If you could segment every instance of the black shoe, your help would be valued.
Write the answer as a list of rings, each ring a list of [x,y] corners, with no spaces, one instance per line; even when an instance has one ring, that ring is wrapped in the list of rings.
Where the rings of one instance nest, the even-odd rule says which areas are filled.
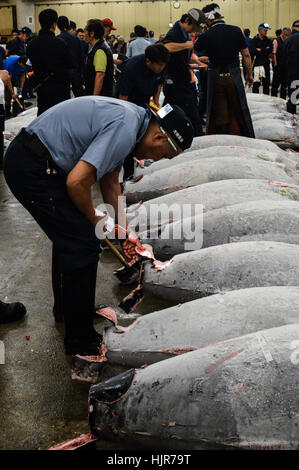
[[[0,324],[12,322],[17,321],[21,319],[25,316],[26,312],[26,310],[25,306],[21,303],[17,302],[8,304],[0,301]]]
[[[53,308],[53,314],[56,322],[63,322],[64,320],[63,314],[59,311],[55,311]],[[97,314],[97,311],[100,309],[106,308],[108,306],[103,304],[102,304],[98,304],[94,306],[94,318],[99,318],[99,314]]]
[[[99,350],[101,346],[103,338],[101,334],[100,334],[95,331],[93,335],[89,338],[81,339],[64,339],[65,351],[66,355],[75,355],[77,354],[82,355],[86,355],[99,356]]]

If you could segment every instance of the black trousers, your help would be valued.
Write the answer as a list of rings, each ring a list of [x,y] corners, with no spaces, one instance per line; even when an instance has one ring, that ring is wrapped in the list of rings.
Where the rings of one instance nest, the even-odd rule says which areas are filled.
[[[80,71],[76,69],[71,69],[70,74],[71,88],[73,93],[75,97],[83,96],[84,95],[83,84],[83,79]]]
[[[37,91],[37,103],[38,111],[37,115],[39,116],[48,109],[57,104],[70,98],[70,84],[60,85],[54,84],[50,84],[46,83],[40,87]]]
[[[199,136],[203,134],[199,112],[198,103],[198,96],[195,83],[191,83],[186,86],[179,86],[175,84],[165,84],[163,87],[163,91],[165,96],[164,105],[168,103],[176,105],[183,109],[186,114],[190,120],[193,126],[194,130],[194,137]]]
[[[21,133],[12,142],[7,150],[4,161],[4,172],[7,183],[12,192],[19,201],[30,213],[48,237],[53,242],[53,254],[52,277],[54,300],[54,308],[64,315],[66,330],[66,340],[90,338],[94,334],[93,325],[93,312],[95,297],[95,289],[97,266],[100,251],[100,243],[95,234],[94,226],[79,210],[73,203],[67,194],[66,185],[67,174],[54,165],[51,175],[47,173],[47,164],[34,154],[26,147]]]
[[[262,78],[263,94],[265,94],[269,95],[270,89],[270,63],[268,64],[264,64],[263,66],[265,70],[265,78]],[[261,82],[254,82],[253,87],[253,93],[259,93],[259,88],[261,84]]]
[[[278,65],[278,66],[273,68],[273,76],[271,90],[271,96],[276,96],[277,98],[279,86],[280,86],[280,96],[281,98],[286,99],[287,91],[287,84],[284,69]]]

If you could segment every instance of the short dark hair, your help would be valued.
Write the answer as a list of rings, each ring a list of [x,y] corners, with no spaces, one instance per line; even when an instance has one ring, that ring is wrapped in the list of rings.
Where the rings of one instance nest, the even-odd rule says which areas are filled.
[[[159,63],[163,63],[167,64],[169,62],[170,58],[170,54],[167,48],[162,44],[152,44],[145,49],[145,58],[150,60],[152,62]]]
[[[250,35],[250,29],[249,28],[245,28],[244,31],[244,35],[247,37],[251,36]]]
[[[22,64],[22,65],[26,65],[26,63],[28,59],[26,55],[22,55],[21,57],[20,55],[18,62]]]
[[[94,34],[94,38],[97,39],[102,39],[104,35],[105,30],[104,29],[104,25],[102,21],[98,19],[92,19],[88,20],[86,28],[88,32],[88,33],[93,32]]]
[[[152,37],[150,38],[154,37],[154,31],[150,30],[149,33],[149,37]]]
[[[84,33],[84,30],[82,28],[78,28],[76,31],[77,34],[80,32]]]
[[[39,21],[42,29],[46,29],[48,30],[52,27],[53,23],[57,23],[58,17],[58,15],[56,11],[52,9],[44,9],[46,10],[42,10],[39,14]]]
[[[275,31],[276,36],[280,36],[282,32],[282,29],[280,28]]]
[[[180,20],[181,23],[185,23],[186,21],[190,26],[192,23],[192,21],[189,15],[187,14],[183,14]]]
[[[73,21],[69,21],[69,29],[76,29],[76,23]]]
[[[140,25],[136,25],[134,28],[134,31],[137,37],[145,37],[147,32],[146,28],[144,28],[144,27]]]
[[[17,28],[13,28],[15,29],[12,29],[11,34],[15,33],[19,34],[20,32]]]
[[[59,16],[58,21],[57,19],[57,24],[58,28],[62,31],[64,30],[68,30],[69,28],[69,19],[65,16]]]

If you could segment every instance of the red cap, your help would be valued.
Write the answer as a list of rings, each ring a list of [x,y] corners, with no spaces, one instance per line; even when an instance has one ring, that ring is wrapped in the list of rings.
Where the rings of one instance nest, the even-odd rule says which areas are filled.
[[[109,18],[105,18],[103,19],[102,20],[103,24],[109,26],[112,30],[116,30],[117,28],[114,27],[113,24],[112,20]]]

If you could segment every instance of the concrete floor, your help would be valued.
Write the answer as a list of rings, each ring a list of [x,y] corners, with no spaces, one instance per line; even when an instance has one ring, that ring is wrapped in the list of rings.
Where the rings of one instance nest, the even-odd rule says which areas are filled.
[[[63,326],[55,323],[52,315],[51,266],[51,244],[34,220],[16,200],[10,192],[0,169],[0,299],[7,302],[18,301],[24,303],[27,309],[27,315],[23,321],[0,326],[0,338],[5,344],[5,364],[0,366],[0,450],[9,449],[46,449],[67,439],[71,439],[89,431],[87,404],[89,386],[71,380],[70,358],[64,355],[63,340]],[[122,314],[117,306],[119,302],[128,292],[128,287],[120,287],[117,281],[112,275],[112,270],[120,266],[110,253],[104,252],[101,256],[98,272],[97,291],[97,303],[104,303],[118,310],[120,323],[126,325],[132,322],[138,314]],[[146,296],[138,313],[144,314],[170,305]],[[119,449],[126,448],[124,444],[104,442],[98,442],[97,449]],[[103,378],[107,378],[121,371],[108,365],[104,371]],[[97,320],[98,331],[110,322]],[[95,195],[96,200],[100,200],[98,191]]]

